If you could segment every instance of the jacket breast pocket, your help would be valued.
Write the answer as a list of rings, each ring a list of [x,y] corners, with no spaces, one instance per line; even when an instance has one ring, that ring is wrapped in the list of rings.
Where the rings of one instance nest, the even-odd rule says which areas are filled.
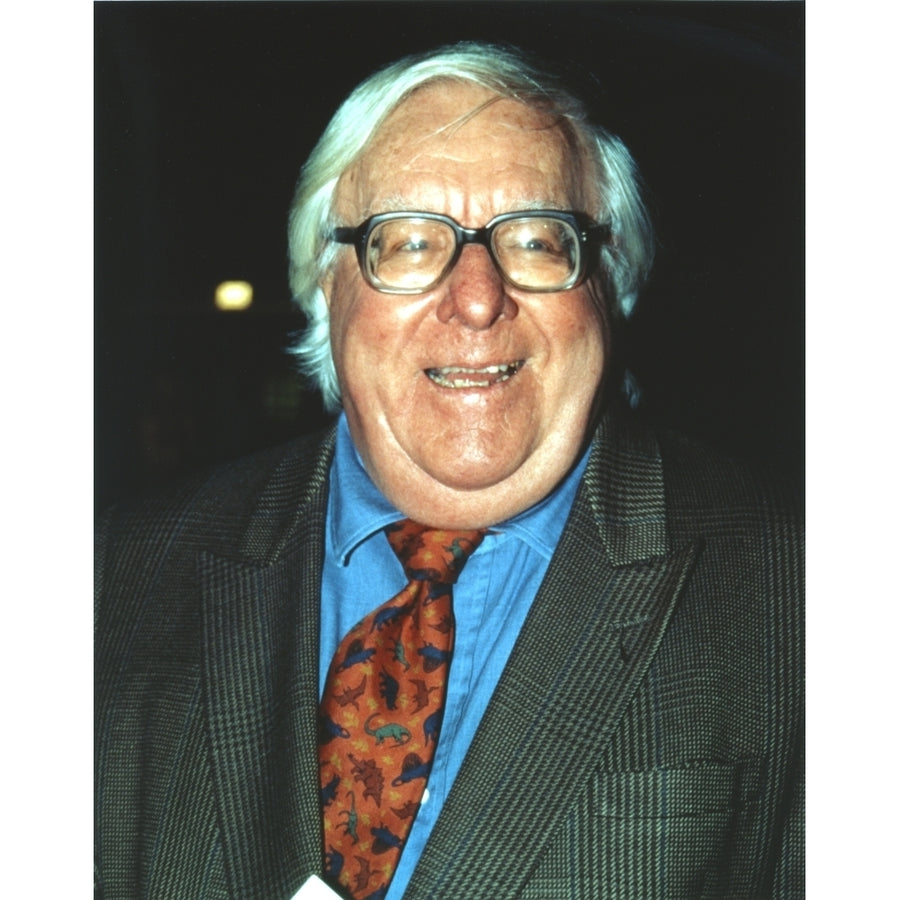
[[[701,763],[683,768],[663,768],[640,772],[598,773],[594,782],[592,803],[598,816],[630,820],[662,820],[728,813],[753,803],[758,797],[761,777],[760,764],[754,760],[735,763]]]
[[[757,836],[758,802],[762,773],[757,760],[734,763],[702,763],[682,768],[663,768],[640,772],[597,772],[582,797],[582,803],[568,818],[562,833],[551,843],[523,897],[544,900],[556,898],[600,898],[688,900],[703,898],[754,898],[763,896]]]

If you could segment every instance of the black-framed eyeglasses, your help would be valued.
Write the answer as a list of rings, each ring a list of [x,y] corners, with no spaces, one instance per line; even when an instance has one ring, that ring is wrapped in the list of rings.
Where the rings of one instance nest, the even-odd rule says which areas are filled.
[[[465,228],[448,216],[423,212],[390,212],[372,216],[357,227],[337,227],[331,235],[335,242],[355,245],[361,271],[367,282],[378,291],[393,294],[418,294],[433,289],[448,275],[458,260],[464,245],[472,243],[484,245],[504,280],[514,287],[530,292],[559,292],[575,287],[585,276],[590,256],[589,246],[609,240],[610,226],[594,224],[583,214],[568,211],[537,210],[505,213],[494,218],[481,229]]]

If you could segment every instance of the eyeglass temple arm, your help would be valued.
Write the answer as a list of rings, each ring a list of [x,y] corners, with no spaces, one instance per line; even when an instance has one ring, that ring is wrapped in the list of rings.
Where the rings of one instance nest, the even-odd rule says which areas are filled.
[[[591,224],[581,229],[581,233],[582,239],[586,241],[591,240],[601,243],[606,243],[610,241],[612,236],[612,230],[610,224],[595,225]]]
[[[333,229],[330,236],[333,241],[346,244],[357,243],[365,231],[360,227],[356,227],[340,226]]]

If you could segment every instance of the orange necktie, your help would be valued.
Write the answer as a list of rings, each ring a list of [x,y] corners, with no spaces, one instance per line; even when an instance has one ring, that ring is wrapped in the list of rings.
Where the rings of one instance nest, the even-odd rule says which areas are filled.
[[[368,615],[345,636],[331,661],[320,711],[320,757],[326,878],[357,900],[383,898],[420,805],[440,730],[453,637],[452,585],[484,535],[484,531],[443,531],[405,520],[386,528],[388,540],[401,562],[410,581],[402,591]]]

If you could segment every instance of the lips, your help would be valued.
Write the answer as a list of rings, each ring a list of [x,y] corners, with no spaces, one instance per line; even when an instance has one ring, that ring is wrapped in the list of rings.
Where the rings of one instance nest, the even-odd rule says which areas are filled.
[[[487,388],[509,380],[519,371],[524,363],[524,359],[510,363],[492,365],[478,368],[458,366],[450,366],[425,369],[425,373],[431,381],[441,387],[454,389],[469,388]]]

